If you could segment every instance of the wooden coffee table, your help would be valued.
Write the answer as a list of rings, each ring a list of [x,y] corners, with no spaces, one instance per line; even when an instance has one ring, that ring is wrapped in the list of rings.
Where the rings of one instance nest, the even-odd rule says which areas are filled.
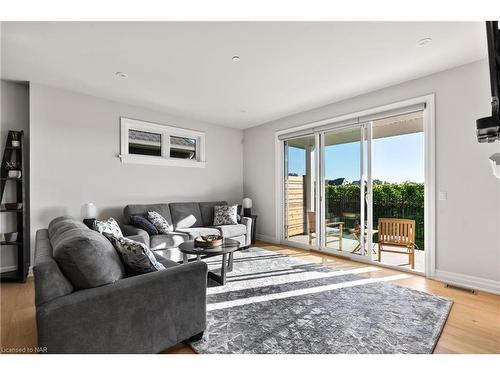
[[[225,286],[227,272],[231,272],[233,268],[233,256],[234,252],[241,249],[242,247],[238,241],[231,239],[224,239],[223,244],[219,246],[211,248],[206,248],[196,247],[194,244],[194,240],[187,241],[179,245],[179,249],[183,255],[183,263],[189,263],[188,255],[196,255],[199,262],[202,259],[222,255],[222,262],[220,275],[214,273],[210,271],[208,272],[208,276],[220,284]]]

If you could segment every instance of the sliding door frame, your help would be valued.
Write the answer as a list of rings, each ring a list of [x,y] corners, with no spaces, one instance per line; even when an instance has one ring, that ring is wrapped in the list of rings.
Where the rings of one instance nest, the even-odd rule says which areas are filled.
[[[317,241],[315,246],[284,240],[284,166],[284,142],[280,137],[294,133],[304,133],[315,134],[318,152],[321,146],[321,139],[317,129],[326,130],[340,129],[347,126],[362,123],[361,118],[366,117],[380,115],[390,116],[389,112],[396,112],[412,106],[423,104],[425,107],[423,111],[425,183],[424,187],[424,225],[425,229],[424,238],[424,247],[426,252],[425,261],[425,277],[435,277],[436,261],[435,215],[436,209],[435,190],[435,94],[426,95],[339,116],[308,123],[284,130],[275,132],[275,235],[274,242],[305,249],[310,249],[323,252],[321,242]],[[347,256],[354,260],[374,264],[378,266],[414,273],[421,274],[420,272],[379,263],[371,259],[372,238],[368,238],[369,257],[355,255],[338,252],[338,255]],[[316,197],[322,197],[323,192],[319,191],[324,185],[318,181],[324,179],[321,163],[316,163]],[[317,223],[324,218],[324,198],[317,198],[321,200],[317,209],[321,212],[317,217]],[[369,183],[369,199],[372,199],[371,183]],[[368,157],[371,158],[371,145],[368,145]],[[369,211],[372,203],[368,202]],[[369,228],[372,228],[372,223],[369,223]],[[317,155],[317,160],[322,159]],[[369,213],[368,217],[373,218]],[[371,160],[367,161],[371,165]],[[323,228],[317,225],[317,228]]]
[[[319,133],[321,147],[318,156],[318,163],[320,166],[320,173],[319,177],[320,183],[320,192],[319,190],[321,217],[322,223],[325,223],[326,215],[326,203],[325,190],[326,186],[325,169],[326,160],[325,155],[325,134],[335,132],[340,133],[345,130],[358,130],[360,137],[359,144],[360,142],[360,194],[359,198],[360,202],[360,223],[364,223],[370,211],[365,212],[365,198],[371,191],[368,187],[371,182],[365,172],[369,170],[365,161],[365,155],[367,156],[366,161],[369,163],[371,159],[368,146],[369,141],[368,126],[372,124],[370,123],[360,123],[337,126],[334,125],[330,128],[326,128]],[[326,239],[326,227],[322,225],[316,227],[321,229],[320,237],[321,239],[320,246],[320,250],[326,253],[343,256],[349,256],[356,259],[367,258],[363,253],[359,255],[345,252],[341,250],[337,250],[327,246]],[[360,247],[364,250],[366,243],[365,234],[361,231],[360,238]]]
[[[280,217],[276,221],[281,227],[277,229],[276,240],[271,242],[276,242],[300,248],[307,249],[319,250],[321,245],[320,240],[320,236],[316,236],[314,245],[305,244],[291,240],[286,239],[287,235],[285,231],[285,223],[287,223],[287,212],[285,200],[287,196],[286,185],[284,182],[288,172],[288,146],[285,145],[286,141],[278,141],[276,145],[276,152],[279,153],[280,157],[276,157],[276,162],[280,161],[280,166],[276,165],[276,170],[279,175],[279,181],[277,181],[277,186],[279,190],[276,195],[277,199],[280,199],[276,205]],[[314,168],[315,181],[314,181],[315,197],[318,197],[320,185],[318,178],[321,169],[319,163],[316,162],[320,147],[320,139],[319,134],[311,133],[305,134],[302,136],[314,136],[316,149]],[[316,215],[316,228],[320,228],[322,218],[321,215]],[[317,212],[319,211],[317,199],[314,203]],[[293,136],[286,139],[288,140],[302,137],[300,136],[294,137]]]

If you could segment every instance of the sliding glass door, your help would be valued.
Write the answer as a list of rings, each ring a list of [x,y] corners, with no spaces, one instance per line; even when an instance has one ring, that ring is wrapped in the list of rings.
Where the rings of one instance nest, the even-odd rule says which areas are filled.
[[[284,139],[284,171],[283,190],[284,196],[283,239],[307,248],[312,248],[335,254],[357,258],[361,257],[388,265],[402,267],[424,273],[424,158],[423,109],[418,110],[409,110],[394,114],[368,117],[356,123],[324,125],[293,137]]]
[[[291,139],[284,142],[284,158],[285,162],[284,175],[284,238],[285,240],[308,246],[316,247],[318,238],[316,227],[318,226],[317,209],[316,184],[317,154],[316,135],[308,135]]]
[[[366,197],[368,193],[367,158],[368,143],[366,134],[369,130],[367,123],[346,128],[318,132],[284,140],[283,209],[283,239],[302,246],[363,256],[367,256],[366,247],[367,211]]]
[[[425,243],[424,239],[425,217],[424,207],[425,187],[423,110],[378,119],[373,122],[372,131],[373,145],[372,149],[373,191],[373,232],[375,260],[389,266],[396,266],[423,273],[425,269]]]
[[[321,151],[321,166],[323,207],[322,226],[322,247],[328,251],[348,253],[366,256],[366,234],[367,211],[366,196],[368,192],[367,159],[367,139],[366,135],[368,125],[363,124],[321,133],[322,146]]]

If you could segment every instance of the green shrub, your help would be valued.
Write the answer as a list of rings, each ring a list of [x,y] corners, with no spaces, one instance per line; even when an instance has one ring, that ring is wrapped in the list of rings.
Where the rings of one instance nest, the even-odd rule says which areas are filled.
[[[405,182],[400,184],[394,183],[379,184],[373,185],[373,194],[374,202],[382,204],[400,205],[402,204],[409,205],[415,208],[424,208],[424,183]],[[358,200],[360,196],[360,187],[352,184],[338,185],[340,186],[326,185],[326,200]]]
[[[385,217],[394,218],[402,218],[411,219],[416,221],[416,242],[419,249],[423,249],[424,243],[424,183],[405,182],[399,184],[395,183],[373,184],[373,222],[375,229],[379,218]],[[339,221],[343,212],[360,212],[360,187],[353,184],[347,184],[336,186],[327,184],[325,188],[326,210],[328,219],[334,217]],[[350,225],[353,223],[345,223]]]

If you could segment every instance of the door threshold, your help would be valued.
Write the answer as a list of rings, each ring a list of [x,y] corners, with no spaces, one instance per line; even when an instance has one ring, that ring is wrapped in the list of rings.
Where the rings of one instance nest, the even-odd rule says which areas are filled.
[[[425,272],[418,271],[405,268],[398,266],[391,265],[385,264],[375,261],[369,259],[365,259],[361,256],[356,256],[358,255],[353,256],[340,252],[335,252],[319,249],[309,249],[309,251],[319,253],[323,255],[328,255],[336,257],[342,259],[350,260],[356,262],[364,263],[388,269],[397,270],[397,271],[409,273],[413,275],[423,276],[426,277]]]

